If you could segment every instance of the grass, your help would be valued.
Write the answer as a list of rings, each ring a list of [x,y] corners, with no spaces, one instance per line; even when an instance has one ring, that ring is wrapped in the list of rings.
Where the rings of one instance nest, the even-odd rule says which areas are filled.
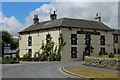
[[[118,78],[118,74],[116,73],[105,71],[99,71],[87,68],[73,67],[65,67],[65,71],[66,69],[68,71],[76,74],[85,76],[90,78]],[[112,79],[114,80],[116,79]],[[103,80],[104,79],[102,79],[102,80]]]
[[[101,55],[95,54],[91,54],[91,57],[100,58],[109,58],[108,55]],[[120,54],[116,54],[115,53],[114,58],[116,58],[120,59]]]

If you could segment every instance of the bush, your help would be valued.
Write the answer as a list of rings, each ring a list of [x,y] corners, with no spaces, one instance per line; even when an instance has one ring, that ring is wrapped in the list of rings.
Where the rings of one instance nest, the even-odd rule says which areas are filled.
[[[114,58],[115,57],[113,53],[111,53],[107,56],[110,58]]]
[[[55,61],[56,59],[56,54],[55,53],[51,53],[49,59],[49,61]]]
[[[31,61],[31,58],[30,58],[28,53],[27,52],[24,56],[23,54],[23,61]]]
[[[40,61],[46,61],[47,59],[46,53],[45,52],[41,52],[43,53],[40,55]]]
[[[61,61],[61,54],[59,52],[56,56],[56,61]]]
[[[2,64],[10,64],[19,63],[19,59],[15,59],[17,60],[10,58],[3,58],[2,60]]]

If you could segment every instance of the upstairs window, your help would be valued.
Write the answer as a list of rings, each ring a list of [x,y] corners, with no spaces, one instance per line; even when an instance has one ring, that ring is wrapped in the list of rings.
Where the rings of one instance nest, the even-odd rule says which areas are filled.
[[[105,45],[105,36],[103,35],[101,35],[100,40],[100,45]]]
[[[77,58],[77,47],[71,47],[71,58]]]
[[[118,35],[114,35],[114,43],[118,43]]]
[[[28,38],[28,46],[32,46],[32,37],[30,35]]]
[[[50,43],[51,37],[50,33],[49,35],[48,33],[46,36],[46,42],[47,44]]]
[[[86,34],[85,39],[85,45],[91,45],[91,36],[88,34]]]
[[[71,45],[77,45],[77,34],[71,34]]]

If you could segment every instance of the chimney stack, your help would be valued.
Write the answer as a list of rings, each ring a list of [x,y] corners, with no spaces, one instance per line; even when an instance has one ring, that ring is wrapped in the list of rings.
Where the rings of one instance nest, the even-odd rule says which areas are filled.
[[[57,19],[57,14],[56,16],[55,10],[53,14],[50,14],[50,18],[52,21],[56,19]]]
[[[37,25],[39,22],[39,20],[38,15],[34,15],[33,22],[33,24]]]
[[[99,21],[97,22],[101,22],[101,18],[100,13],[98,14],[97,12],[95,19]]]

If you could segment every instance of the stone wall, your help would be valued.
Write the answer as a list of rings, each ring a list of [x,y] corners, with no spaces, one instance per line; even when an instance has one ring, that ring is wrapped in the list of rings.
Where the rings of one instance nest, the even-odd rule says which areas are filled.
[[[90,66],[92,66],[102,68],[106,68],[111,69],[120,70],[120,60],[115,58],[98,58],[85,56],[85,61],[84,59],[85,65]]]

